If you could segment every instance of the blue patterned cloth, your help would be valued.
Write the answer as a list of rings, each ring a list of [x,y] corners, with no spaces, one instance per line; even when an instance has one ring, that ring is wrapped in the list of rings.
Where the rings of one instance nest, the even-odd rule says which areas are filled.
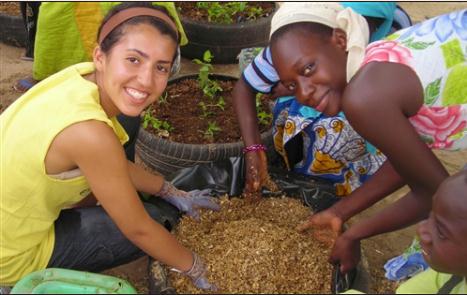
[[[400,281],[412,277],[417,274],[429,268],[429,266],[426,261],[425,261],[421,252],[421,248],[417,239],[414,239],[411,245],[403,254],[388,260],[384,266],[385,272],[386,270],[385,277],[388,279],[394,281]]]
[[[302,174],[317,176],[333,182],[336,188],[336,195],[341,196],[348,195],[376,172],[386,159],[384,155],[376,150],[373,146],[362,138],[350,125],[342,112],[333,117],[329,117],[310,107],[302,105],[292,97],[282,97],[276,101],[273,113],[273,132],[275,149],[284,159],[288,168]],[[291,153],[295,153],[288,150],[288,145],[295,143],[291,140],[300,134],[303,140],[301,160],[297,163],[290,163]]]

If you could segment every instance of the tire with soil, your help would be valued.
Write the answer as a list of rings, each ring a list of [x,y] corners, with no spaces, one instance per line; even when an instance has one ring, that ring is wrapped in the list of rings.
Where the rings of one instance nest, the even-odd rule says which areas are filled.
[[[143,162],[151,168],[166,176],[168,176],[180,169],[194,166],[200,164],[210,163],[216,161],[230,158],[240,156],[244,147],[243,142],[227,143],[201,144],[187,144],[175,142],[156,136],[143,129],[140,129],[136,147],[137,152]],[[272,129],[261,135],[262,142],[268,147],[268,150],[273,150],[272,135]]]
[[[241,156],[244,145],[242,141],[227,143],[197,144],[189,144],[172,141],[155,135],[150,132],[140,128],[136,145],[136,151],[141,159],[146,165],[167,177],[179,170],[183,168],[192,167],[199,164],[205,164],[227,159],[231,157],[237,157]],[[261,141],[267,148],[267,154],[268,158],[275,158],[275,152],[273,142],[272,127],[261,134]],[[198,79],[196,74],[180,76],[170,80],[168,84],[172,84],[184,79]],[[226,75],[211,74],[210,77],[216,80],[237,80],[237,77]]]
[[[267,45],[269,38],[270,27],[272,14],[254,21],[232,24],[217,24],[195,21],[182,17],[181,21],[188,38],[189,43],[181,48],[181,52],[182,56],[191,59],[195,58],[202,59],[203,53],[209,49],[214,56],[213,63],[221,64],[236,63],[238,56],[242,48],[257,47],[263,47]]]

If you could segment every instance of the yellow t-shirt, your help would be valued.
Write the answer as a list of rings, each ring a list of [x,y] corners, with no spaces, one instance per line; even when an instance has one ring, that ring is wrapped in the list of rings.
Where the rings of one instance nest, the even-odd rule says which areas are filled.
[[[396,290],[395,294],[437,294],[440,289],[451,279],[452,275],[435,271],[430,268],[425,271],[416,275],[400,285]],[[456,284],[449,294],[467,294],[467,283],[466,278],[464,278],[460,283]],[[345,292],[339,294],[365,294],[358,290],[350,289]]]
[[[22,277],[33,271],[43,269],[47,266],[54,247],[54,222],[58,217],[61,209],[76,203],[85,197],[89,192],[89,185],[83,176],[62,180],[46,175],[44,160],[50,145],[56,135],[71,124],[87,120],[97,120],[105,122],[112,128],[122,144],[129,140],[126,132],[115,118],[108,118],[100,104],[97,85],[81,77],[95,70],[93,63],[87,62],[69,67],[42,81],[8,107],[0,117],[0,252],[0,285],[12,285]]]
[[[416,275],[412,278],[401,284],[396,290],[396,294],[436,294],[452,276],[452,274],[440,273],[430,268],[425,271]],[[465,277],[461,282],[456,285],[450,292],[449,294],[467,294],[467,283]]]

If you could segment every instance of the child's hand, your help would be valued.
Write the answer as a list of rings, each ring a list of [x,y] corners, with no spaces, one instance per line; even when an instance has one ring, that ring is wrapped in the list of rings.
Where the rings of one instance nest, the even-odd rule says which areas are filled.
[[[252,200],[259,200],[261,197],[261,189],[264,187],[268,189],[269,191],[274,192],[280,190],[275,182],[271,180],[267,168],[267,160],[266,155],[264,151],[257,151],[255,152],[250,152],[245,155],[246,175],[246,182],[244,192],[245,198]]]
[[[217,203],[215,198],[211,197],[211,189],[199,190],[195,190],[188,192],[175,188],[170,182],[165,181],[161,191],[157,194],[176,207],[181,211],[186,213],[197,220],[199,219],[199,214],[197,210],[199,208],[205,208],[217,211],[221,208]]]
[[[312,215],[309,220],[299,225],[297,228],[298,231],[303,232],[311,229],[313,230],[312,235],[318,240],[331,246],[333,245],[336,239],[342,232],[343,221],[337,213],[333,209],[332,207],[323,211]]]
[[[360,240],[356,240],[346,236],[345,232],[344,234],[338,237],[331,252],[329,259],[329,263],[336,265],[340,265],[340,270],[343,275],[350,271],[356,267],[361,257]]]

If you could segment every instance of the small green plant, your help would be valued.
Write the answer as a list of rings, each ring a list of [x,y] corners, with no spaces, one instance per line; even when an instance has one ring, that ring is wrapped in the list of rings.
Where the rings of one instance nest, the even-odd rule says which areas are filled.
[[[212,122],[210,121],[209,120],[207,129],[203,132],[204,137],[210,140],[213,140],[215,133],[216,133],[222,130],[219,126],[217,126],[216,122]]]
[[[262,8],[261,7],[257,7],[251,6],[248,11],[247,14],[247,19],[251,20],[254,19],[255,19],[260,16],[263,15],[264,12]]]
[[[155,118],[152,114],[152,106],[149,107],[149,108],[144,111],[143,120],[142,125],[144,129],[147,129],[149,125],[150,126],[157,131],[157,133],[161,136],[168,137],[169,133],[173,130],[173,127],[166,121]]]
[[[214,106],[218,107],[222,110],[226,109],[225,108],[225,101],[223,97],[221,96],[220,96],[217,103]]]
[[[159,104],[165,104],[167,103],[168,93],[167,91],[164,91],[161,96],[160,96],[158,100]]]
[[[206,118],[212,115],[213,113],[213,112],[209,110],[209,105],[208,105],[203,102],[199,102],[198,104],[200,107],[202,111],[202,112],[201,116],[205,118]]]
[[[210,64],[212,60],[213,56],[209,50],[208,50],[203,53],[203,60],[193,59],[193,62],[200,65],[198,76],[198,82],[200,87],[205,95],[210,98],[213,99],[217,93],[223,91],[219,84],[215,81],[211,80],[209,77],[213,68],[214,67]]]
[[[248,20],[255,19],[263,15],[264,11],[261,7],[257,7],[247,4],[247,2],[222,2],[211,1],[207,2],[197,2],[197,8],[202,9],[206,11],[208,15],[208,21],[216,23],[229,24],[233,23],[237,20],[234,18],[236,14],[241,13],[245,13]]]
[[[217,107],[224,111],[225,107],[225,101],[222,96],[220,96],[216,104],[207,104],[203,102],[199,102],[198,104],[200,107],[202,111],[202,112],[201,116],[205,118],[209,117],[209,116],[213,115],[213,112],[209,110],[213,107]]]
[[[266,112],[262,109],[261,102],[262,93],[257,93],[256,96],[256,104],[257,114],[258,120],[261,125],[268,125],[270,122],[272,118],[272,115]]]
[[[223,97],[218,95],[218,93],[223,91],[220,85],[215,81],[210,79],[209,76],[213,67],[210,63],[213,57],[213,56],[209,50],[206,50],[203,55],[203,60],[195,59],[194,58],[193,62],[201,66],[199,70],[198,77],[198,82],[199,86],[203,91],[204,95],[209,98],[210,103],[206,103],[202,101],[198,103],[201,110],[201,117],[207,118],[213,115],[215,113],[211,109],[217,107],[224,111],[225,107],[225,101]],[[221,130],[214,122],[208,122],[208,129],[202,132],[205,138],[213,139],[214,133]]]

